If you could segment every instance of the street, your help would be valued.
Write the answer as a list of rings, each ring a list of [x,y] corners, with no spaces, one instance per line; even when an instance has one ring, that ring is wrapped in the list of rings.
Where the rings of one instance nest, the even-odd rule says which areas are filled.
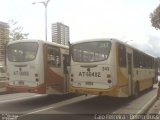
[[[14,93],[12,94],[0,95],[0,113],[2,113],[2,117],[5,118],[6,114],[10,116],[6,116],[8,117],[14,117],[10,115],[18,115],[19,120],[27,120],[32,118],[32,120],[43,120],[45,117],[48,120],[55,118],[56,119],[69,119],[74,118],[82,120],[87,119],[97,119],[94,117],[99,117],[98,114],[135,114],[140,113],[140,112],[150,100],[156,96],[157,92],[157,88],[153,88],[152,90],[147,90],[141,93],[138,98],[131,97],[129,98],[116,98],[104,96],[99,96],[101,97],[89,95],[87,96],[83,95],[79,95],[81,96],[71,94],[67,95],[43,95],[28,93]]]
[[[0,113],[8,113],[17,114],[15,113],[22,114],[26,114],[32,110],[55,103],[60,101],[74,97],[76,96],[71,94],[67,95],[68,94],[64,95],[42,95],[31,93],[14,93],[12,94],[0,95]]]

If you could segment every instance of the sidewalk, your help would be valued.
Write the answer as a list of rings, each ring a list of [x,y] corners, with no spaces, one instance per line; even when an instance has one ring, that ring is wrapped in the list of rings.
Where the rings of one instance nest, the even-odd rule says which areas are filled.
[[[157,89],[158,87],[157,91],[157,95],[155,101],[153,101],[153,104],[147,112],[147,114],[160,114],[160,80],[158,84],[157,85]],[[159,96],[159,97],[158,98],[158,96]]]
[[[157,95],[155,101],[154,103],[153,101],[153,104],[147,112],[147,114],[160,114],[160,86],[160,82],[159,85],[156,86],[159,87],[157,90]],[[158,96],[159,96],[159,97],[158,98]]]
[[[157,100],[156,101],[152,107],[151,107],[147,113],[148,114],[160,114],[160,98]]]

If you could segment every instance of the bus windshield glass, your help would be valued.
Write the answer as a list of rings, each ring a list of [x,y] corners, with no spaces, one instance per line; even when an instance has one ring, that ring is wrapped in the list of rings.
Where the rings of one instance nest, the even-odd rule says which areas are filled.
[[[94,62],[106,60],[108,58],[111,47],[111,42],[109,41],[94,41],[92,42],[88,42],[76,44],[72,46],[72,55],[73,61],[78,62]]]
[[[38,43],[34,42],[25,42],[21,43],[17,43],[9,45],[7,49],[8,56],[8,60],[12,62],[25,62],[34,60],[36,57],[37,52],[38,48]]]

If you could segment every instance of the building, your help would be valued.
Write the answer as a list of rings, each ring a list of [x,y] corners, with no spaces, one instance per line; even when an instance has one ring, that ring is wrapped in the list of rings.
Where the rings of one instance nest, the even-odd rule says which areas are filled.
[[[70,39],[69,34],[69,27],[59,22],[52,24],[52,42],[54,42],[65,45],[68,45],[69,37]]]
[[[0,21],[0,65],[5,65],[6,58],[5,54],[6,56],[6,48],[5,50],[6,46],[6,45],[9,40],[9,27],[8,23],[5,23]]]

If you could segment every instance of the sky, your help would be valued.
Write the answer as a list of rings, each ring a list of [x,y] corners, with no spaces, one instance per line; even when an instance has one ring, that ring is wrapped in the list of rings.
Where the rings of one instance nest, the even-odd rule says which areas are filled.
[[[47,20],[48,26],[47,24],[48,32],[48,41],[51,41],[51,24],[57,22],[61,22],[66,25],[70,26],[70,39],[71,43],[77,41],[94,38],[115,38],[119,39],[124,42],[128,41],[127,43],[136,47],[155,56],[160,56],[160,30],[156,30],[151,24],[149,16],[159,4],[160,2],[159,0],[50,0],[50,1],[47,7],[47,16],[48,14]],[[44,0],[1,0],[0,9],[0,21],[7,22],[12,19],[18,22],[18,25],[24,28],[23,33],[29,33],[28,39],[40,39],[45,40],[45,9],[43,4],[38,3],[34,5],[31,3],[35,2],[46,1]]]

